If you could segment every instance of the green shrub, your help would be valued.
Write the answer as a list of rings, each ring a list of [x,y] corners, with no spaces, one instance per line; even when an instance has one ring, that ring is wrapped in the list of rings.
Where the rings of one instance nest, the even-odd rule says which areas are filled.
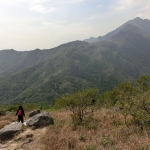
[[[65,108],[69,110],[74,114],[70,116],[72,117],[73,123],[75,123],[75,125],[81,124],[85,116],[94,112],[99,108],[99,105],[97,97],[99,91],[98,90],[93,88],[94,89],[89,89],[81,91],[79,91],[73,94],[68,94],[63,96],[56,100],[55,104],[55,108]]]
[[[105,147],[113,143],[111,141],[106,135],[104,135],[101,143],[102,143],[103,147]]]
[[[84,141],[84,139],[83,135],[79,135],[79,139],[80,141]]]
[[[86,148],[86,150],[96,150],[96,145],[87,145]]]
[[[2,116],[6,115],[6,112],[2,110],[0,110],[0,116]]]
[[[19,106],[10,105],[12,106],[8,106],[6,110],[7,111],[17,111],[18,107]]]

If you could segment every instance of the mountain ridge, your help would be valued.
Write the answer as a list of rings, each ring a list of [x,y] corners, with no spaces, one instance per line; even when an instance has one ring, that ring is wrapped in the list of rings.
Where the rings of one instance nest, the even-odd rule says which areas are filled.
[[[101,41],[106,40],[112,37],[118,33],[120,31],[127,25],[130,24],[135,25],[140,28],[144,30],[146,30],[146,32],[150,34],[150,30],[149,28],[150,24],[150,20],[146,19],[142,19],[138,17],[134,18],[136,19],[130,20],[124,24],[112,31],[103,36],[99,36],[98,38],[94,38],[94,36],[91,40],[91,38],[83,40],[89,43],[93,43]]]
[[[150,35],[147,27],[150,21],[146,19],[146,26],[145,21],[139,18],[136,18],[126,23],[120,27],[114,32],[109,34],[110,36],[104,40],[93,43],[89,43],[85,41],[74,41],[60,45],[60,46],[50,49],[41,50],[37,49],[30,51],[19,52],[14,50],[0,51],[0,103],[11,103],[15,104],[20,103],[26,103],[47,104],[52,104],[54,100],[63,94],[70,93],[91,87],[98,87],[101,93],[111,89],[121,82],[129,81],[133,81],[143,74],[150,75]],[[143,27],[139,28],[139,23]]]

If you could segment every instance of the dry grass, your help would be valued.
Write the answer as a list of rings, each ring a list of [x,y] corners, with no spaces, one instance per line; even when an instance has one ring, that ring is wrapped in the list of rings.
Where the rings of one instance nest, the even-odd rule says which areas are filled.
[[[6,115],[4,116],[0,116],[0,121],[1,119],[0,124],[0,129],[4,127],[6,125],[11,123],[12,122],[17,121],[17,117],[14,115]]]
[[[48,127],[46,133],[41,139],[42,144],[44,150],[72,150],[70,149],[77,150],[149,150],[150,148],[150,133],[149,129],[141,130],[134,126],[133,125],[128,128],[125,126],[124,121],[122,116],[117,114],[117,115],[112,112],[114,111],[102,109],[104,110],[102,110],[97,111],[93,116],[90,116],[84,120],[83,124],[79,126],[74,126],[71,120],[70,116],[70,112],[66,111],[54,111],[50,112],[51,115],[54,119],[54,125]]]
[[[28,129],[23,133],[16,136],[18,137],[23,137],[28,132],[33,134],[33,143],[28,144],[26,149],[36,149],[40,147],[40,150],[150,150],[150,128],[142,130],[131,124],[129,129],[125,126],[123,117],[119,114],[115,114],[112,110],[103,109],[96,112],[91,116],[86,117],[81,125],[77,126],[73,124],[70,117],[71,113],[65,110],[53,111],[49,112],[54,120],[54,125],[50,125],[50,126],[45,128],[32,131]],[[13,121],[17,121],[17,117],[13,115],[9,115],[5,116],[1,116],[0,127],[1,129],[5,125],[10,123]],[[11,144],[16,144],[13,140]],[[8,149],[13,145],[8,146],[7,144]],[[130,121],[130,118],[127,119]]]

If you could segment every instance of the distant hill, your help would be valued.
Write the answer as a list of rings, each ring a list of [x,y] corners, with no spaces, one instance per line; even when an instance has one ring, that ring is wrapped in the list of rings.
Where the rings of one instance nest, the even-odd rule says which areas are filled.
[[[144,19],[144,20],[138,17],[134,19],[127,22],[113,31],[112,31],[108,33],[104,36],[100,36],[97,38],[92,37],[88,39],[83,40],[89,43],[93,43],[106,40],[114,36],[118,33],[124,28],[128,25],[132,25],[136,26],[144,31],[148,34],[150,34],[150,27],[149,29],[150,25],[150,20],[146,19]]]
[[[109,33],[105,36],[105,40],[90,43],[83,41],[75,41],[61,45],[53,49],[41,50],[38,49],[30,51],[20,52],[13,50],[4,50],[0,51],[0,103],[25,103],[48,104],[53,103],[53,100],[63,94],[74,92],[81,89],[85,89],[91,87],[98,87],[101,93],[111,89],[119,83],[126,81],[133,81],[143,74],[150,75],[150,27],[150,20],[143,20],[139,18],[134,19],[129,21],[114,31]]]

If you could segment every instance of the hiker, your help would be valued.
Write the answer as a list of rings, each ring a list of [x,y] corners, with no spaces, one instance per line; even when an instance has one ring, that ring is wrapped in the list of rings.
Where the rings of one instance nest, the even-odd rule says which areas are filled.
[[[24,120],[23,117],[25,116],[24,111],[22,107],[23,106],[19,106],[17,111],[16,114],[17,116],[18,114],[18,122],[20,122],[20,120],[23,124]]]

